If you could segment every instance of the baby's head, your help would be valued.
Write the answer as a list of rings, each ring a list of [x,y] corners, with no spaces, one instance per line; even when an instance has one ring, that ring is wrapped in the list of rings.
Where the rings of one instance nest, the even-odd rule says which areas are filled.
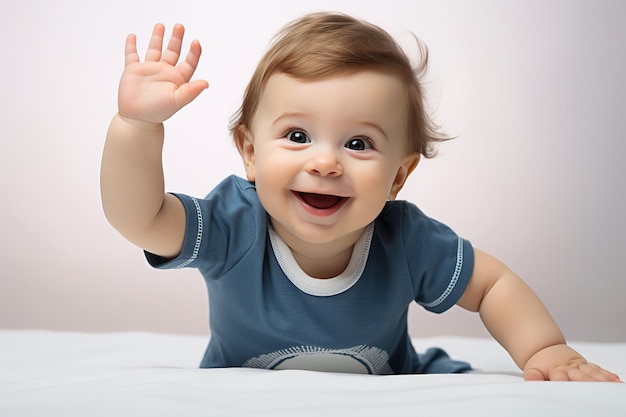
[[[232,116],[230,127],[231,133],[236,137],[240,128],[250,126],[267,82],[273,74],[284,74],[302,81],[316,81],[338,76],[349,75],[368,70],[389,73],[400,78],[405,85],[408,93],[407,136],[409,140],[409,150],[428,158],[435,154],[434,143],[447,139],[438,130],[426,111],[424,104],[423,90],[420,79],[426,71],[428,60],[427,48],[418,40],[417,44],[420,51],[420,61],[415,67],[398,44],[387,32],[377,26],[340,13],[317,13],[308,15],[289,24],[278,33],[271,47],[261,60],[246,90],[242,105],[236,114]]]
[[[331,257],[345,252],[381,212],[388,200],[394,200],[422,155],[428,157],[433,155],[433,142],[443,139],[425,112],[422,89],[418,77],[426,70],[427,50],[421,46],[422,60],[416,70],[391,36],[378,27],[341,14],[313,14],[289,24],[279,35],[258,66],[246,91],[242,106],[232,120],[231,130],[245,166],[247,179],[254,183],[259,200],[270,217],[272,226],[294,253],[324,253]]]

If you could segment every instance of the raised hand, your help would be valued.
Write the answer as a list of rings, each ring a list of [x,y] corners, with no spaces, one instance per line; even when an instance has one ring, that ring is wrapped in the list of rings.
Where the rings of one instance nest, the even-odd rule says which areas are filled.
[[[179,62],[185,28],[180,24],[175,25],[166,49],[162,50],[165,27],[161,24],[155,24],[144,62],[140,62],[136,45],[136,36],[131,34],[126,38],[125,53],[125,68],[121,78],[118,96],[119,115],[128,122],[146,127],[152,124],[160,124],[166,120],[183,107],[195,99],[209,84],[204,80],[191,80],[198,64],[201,53],[200,43],[196,40],[191,43],[189,51],[184,60]]]

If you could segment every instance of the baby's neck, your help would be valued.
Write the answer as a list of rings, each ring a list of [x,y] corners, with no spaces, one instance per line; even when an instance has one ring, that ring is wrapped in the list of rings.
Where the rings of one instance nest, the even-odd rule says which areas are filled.
[[[303,239],[291,233],[280,225],[272,223],[273,230],[289,249],[294,259],[302,271],[311,277],[321,279],[327,279],[336,277],[342,274],[348,266],[351,260],[354,246],[362,235],[365,229],[357,230],[350,233],[322,243],[318,242],[314,243]]]
[[[344,272],[348,265],[351,259],[353,249],[353,245],[338,253],[334,254],[330,256],[326,254],[322,256],[310,255],[305,255],[292,250],[294,258],[302,270],[311,277],[321,279],[333,278]]]

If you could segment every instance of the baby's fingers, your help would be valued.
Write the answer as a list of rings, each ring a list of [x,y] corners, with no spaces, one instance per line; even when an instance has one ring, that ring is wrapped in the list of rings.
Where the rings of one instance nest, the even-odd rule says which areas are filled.
[[[146,61],[151,61],[156,62],[160,60],[162,54],[163,40],[165,28],[162,24],[158,23],[159,24],[155,24],[153,31],[146,54]]]
[[[125,46],[125,65],[127,66],[133,63],[139,62],[139,57],[137,52],[136,43],[136,37],[133,33],[127,36]]]
[[[527,381],[572,381],[595,382],[622,382],[619,376],[591,363],[586,363],[579,366],[571,367],[557,367],[548,370],[545,373],[537,369],[527,369],[524,373],[524,379]]]
[[[186,81],[189,81],[193,75],[198,65],[202,50],[200,44],[196,39],[191,44],[185,60],[181,62],[178,66],[179,71]]]
[[[167,49],[163,53],[161,59],[169,64],[175,66],[180,56],[184,34],[185,30],[183,25],[177,23],[172,30],[172,35],[168,43]]]
[[[569,379],[573,381],[585,381],[616,382],[621,382],[620,378],[615,374],[604,369],[592,363],[586,363],[577,368],[570,370],[569,375]]]

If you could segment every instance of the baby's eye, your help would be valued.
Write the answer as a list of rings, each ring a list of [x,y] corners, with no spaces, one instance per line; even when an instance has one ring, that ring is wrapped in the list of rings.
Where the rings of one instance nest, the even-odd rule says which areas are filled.
[[[345,145],[345,147],[351,150],[360,151],[368,150],[373,148],[373,146],[370,140],[366,138],[356,137],[358,138],[353,138],[347,141]]]
[[[285,136],[288,140],[293,142],[302,144],[311,142],[308,136],[305,132],[304,132],[300,130],[291,130],[287,132]]]

